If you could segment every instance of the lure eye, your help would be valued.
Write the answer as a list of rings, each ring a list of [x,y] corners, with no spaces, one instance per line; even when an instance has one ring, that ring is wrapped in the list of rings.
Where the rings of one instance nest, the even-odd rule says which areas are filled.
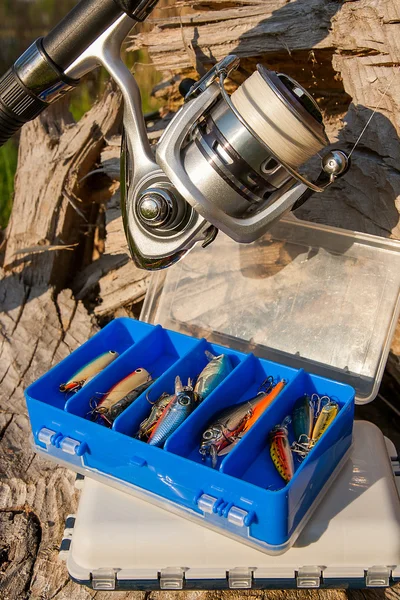
[[[213,438],[213,432],[210,430],[208,430],[203,433],[203,439],[205,440],[209,440]]]
[[[110,349],[109,354],[114,355],[118,354],[117,353],[116,351],[112,350],[111,351]]]
[[[140,373],[144,370],[141,368],[139,368],[135,370],[135,373]]]
[[[184,405],[182,406],[187,406],[190,402],[190,398],[187,396],[182,396],[179,400],[179,404]]]

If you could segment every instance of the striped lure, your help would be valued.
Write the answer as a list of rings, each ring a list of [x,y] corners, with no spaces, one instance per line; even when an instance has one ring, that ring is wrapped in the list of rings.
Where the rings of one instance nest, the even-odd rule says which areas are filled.
[[[172,399],[174,396],[167,393],[163,393],[152,406],[149,416],[145,419],[144,419],[140,425],[139,431],[136,433],[135,437],[143,441],[148,441],[149,438],[158,421],[164,410]]]

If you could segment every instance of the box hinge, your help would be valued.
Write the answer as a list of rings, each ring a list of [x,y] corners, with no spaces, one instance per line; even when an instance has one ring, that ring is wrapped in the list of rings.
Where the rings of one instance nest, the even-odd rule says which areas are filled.
[[[92,586],[93,590],[115,590],[116,586],[116,571],[113,569],[102,568],[96,570],[92,572],[91,576]]]
[[[72,514],[67,516],[65,524],[65,528],[64,530],[62,539],[59,550],[59,556],[60,560],[66,561],[68,557],[69,552],[72,540],[73,530],[75,523],[75,515]]]
[[[319,588],[321,583],[322,573],[320,566],[302,566],[295,574],[297,588]]]
[[[251,589],[253,581],[253,571],[249,568],[244,568],[238,567],[232,569],[228,571],[227,576],[229,587],[231,589]]]
[[[253,510],[249,512],[233,505],[233,503],[224,501],[221,497],[217,498],[213,496],[203,493],[198,496],[196,501],[199,508],[204,514],[213,516],[226,518],[229,524],[233,525],[236,527],[249,527],[255,519],[255,514]]]
[[[228,522],[239,527],[245,527],[246,525],[246,520],[249,514],[248,511],[246,511],[238,507],[233,506],[229,511],[227,515]]]
[[[40,442],[46,446],[52,445],[52,441],[56,435],[55,431],[45,427],[43,427],[37,432],[37,437],[39,441]]]
[[[159,574],[160,590],[179,590],[183,589],[185,577],[185,570],[180,567],[167,567],[169,568],[162,569]]]
[[[391,568],[384,566],[371,566],[365,573],[365,577],[366,587],[389,587],[390,583],[391,573]]]
[[[207,514],[212,514],[215,506],[218,501],[218,499],[214,497],[207,494],[203,494],[197,499],[197,504],[200,510]]]

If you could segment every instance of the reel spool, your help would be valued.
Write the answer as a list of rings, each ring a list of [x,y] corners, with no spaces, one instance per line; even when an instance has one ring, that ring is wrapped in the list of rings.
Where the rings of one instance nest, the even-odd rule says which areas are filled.
[[[183,158],[185,171],[198,189],[219,208],[232,217],[243,218],[258,211],[280,197],[276,192],[286,190],[298,181],[310,187],[315,187],[298,172],[298,168],[329,143],[318,106],[309,94],[296,82],[288,76],[271,72],[258,64],[257,70],[229,97],[221,86],[221,97],[195,129],[193,133],[193,140],[185,149]]]

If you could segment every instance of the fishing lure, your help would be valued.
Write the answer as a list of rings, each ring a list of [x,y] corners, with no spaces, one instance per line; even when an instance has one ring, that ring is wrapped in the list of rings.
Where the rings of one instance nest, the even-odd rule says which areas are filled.
[[[270,449],[270,455],[274,465],[282,478],[287,483],[291,480],[294,474],[294,464],[293,457],[288,437],[288,430],[286,426],[285,420],[282,425],[278,425],[273,428],[269,435]]]
[[[212,462],[212,467],[215,468],[217,464],[217,457],[222,456],[229,453],[235,445],[251,427],[276,397],[286,384],[284,380],[280,381],[273,387],[272,379],[268,378],[262,385],[268,384],[267,389],[259,392],[256,396],[237,405],[228,408],[221,412],[203,433],[199,451],[203,456],[204,461],[209,456]]]
[[[339,411],[339,407],[337,403],[329,399],[327,403],[323,405],[318,416],[313,429],[311,436],[310,444],[310,448],[312,448],[326,431],[336,417]]]
[[[168,438],[184,421],[191,413],[195,407],[196,402],[192,384],[189,378],[187,387],[183,385],[178,375],[175,380],[175,393],[162,413],[157,422],[148,440],[148,444],[159,447],[163,447]]]
[[[59,392],[77,392],[92,378],[114,361],[120,355],[115,351],[112,350],[102,354],[88,363],[76,372],[74,374],[66,383],[62,383],[59,387]]]
[[[148,381],[150,379],[150,375],[146,369],[142,368],[138,368],[113,386],[107,393],[103,395],[99,401],[96,400],[91,402],[92,413],[90,414],[95,421],[99,415],[105,414],[118,402],[126,397],[129,393]]]
[[[99,412],[106,425],[111,426],[116,418],[132,404],[149,386],[153,384],[155,380],[150,379],[144,383],[131,391],[119,401],[112,405],[109,409],[101,410],[101,406]]]
[[[196,382],[194,390],[195,395],[198,402],[202,402],[223,380],[233,369],[231,362],[228,356],[223,354],[215,356],[208,351],[204,351],[209,361],[209,362],[201,372]]]
[[[314,424],[315,412],[315,408],[310,396],[306,394],[298,398],[293,408],[291,420],[294,432],[295,442],[301,443],[310,439],[311,437]]]
[[[135,437],[143,441],[148,441],[148,439],[164,410],[169,403],[172,399],[173,395],[167,393],[163,393],[153,405],[150,412],[149,416],[145,419],[144,419],[140,425],[139,431],[136,433]]]

